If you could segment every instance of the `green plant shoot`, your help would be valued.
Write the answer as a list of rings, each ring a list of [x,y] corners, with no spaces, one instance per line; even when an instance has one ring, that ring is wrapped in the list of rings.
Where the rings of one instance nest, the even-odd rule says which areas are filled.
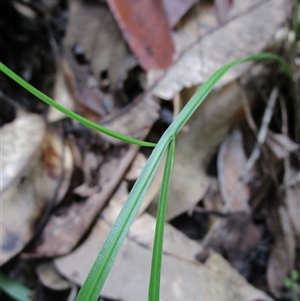
[[[170,173],[175,150],[174,141],[177,134],[204,100],[224,74],[233,67],[244,62],[270,59],[278,61],[286,76],[292,77],[288,67],[282,58],[272,53],[262,53],[233,61],[222,67],[213,74],[200,88],[194,95],[164,133],[157,144],[140,141],[114,132],[96,124],[64,108],[20,78],[7,67],[1,64],[1,70],[10,77],[30,92],[39,98],[68,116],[89,127],[126,142],[146,146],[155,147],[138,179],[135,183],[129,195],[127,200],[115,222],[79,293],[75,301],[95,301],[97,300],[114,261],[140,206],[142,201],[166,150],[168,149],[167,160],[164,175],[155,236],[151,274],[150,276],[149,301],[159,301],[159,293],[161,266],[163,233],[164,227],[165,210]]]

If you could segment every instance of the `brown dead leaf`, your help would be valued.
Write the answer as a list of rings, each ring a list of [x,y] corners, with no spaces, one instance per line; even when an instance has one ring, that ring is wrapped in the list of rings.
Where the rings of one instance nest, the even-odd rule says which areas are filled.
[[[152,71],[148,73],[148,80],[149,86],[156,82],[153,91],[154,95],[164,99],[171,99],[180,91],[185,87],[190,87],[202,83],[220,67],[233,60],[253,54],[259,53],[266,48],[274,33],[280,26],[286,17],[285,6],[287,1],[281,0],[274,0],[270,6],[268,2],[263,2],[249,0],[245,1],[235,1],[230,14],[230,18],[226,23],[217,28],[211,26],[211,20],[206,25],[207,19],[203,24],[202,19],[206,17],[201,14],[201,9],[194,12],[184,26],[174,33],[175,49],[176,47],[175,56],[177,59],[171,67],[166,71]],[[219,82],[218,86],[222,86],[239,77],[249,66],[249,64],[244,64],[229,71]],[[194,18],[198,11],[198,18]]]
[[[282,159],[288,157],[290,153],[295,151],[299,149],[300,145],[292,141],[287,135],[281,134],[276,134],[269,130],[268,131],[266,141],[267,144],[272,151],[276,156],[278,159]]]
[[[98,191],[90,196],[84,201],[78,203],[74,203],[64,211],[51,216],[40,238],[37,242],[30,254],[26,255],[33,257],[47,257],[58,256],[70,252],[88,229],[105,204],[115,188],[118,184],[138,151],[138,147],[132,144],[117,160],[112,166],[110,161],[107,162],[107,172],[110,168],[110,178],[106,178],[102,180],[105,185],[101,186],[101,190]],[[101,173],[101,167],[99,171]]]
[[[216,255],[210,258],[209,266],[180,259],[170,255],[163,255],[163,262],[161,282],[161,300],[171,300],[178,301],[183,299],[188,300],[233,301],[251,301],[257,299],[267,301],[273,300],[263,293],[249,285],[238,273],[234,272],[230,267],[220,256]],[[151,255],[152,251],[146,247],[126,237],[123,244],[102,291],[102,295],[111,299],[138,301],[147,299],[148,286],[149,282],[149,273],[151,262]],[[82,285],[91,266],[98,253],[101,246],[111,227],[104,221],[100,219],[95,226],[91,234],[87,239],[80,247],[70,254],[55,260],[55,265],[61,274],[77,284]],[[173,228],[173,234],[175,235],[179,232]],[[122,283],[122,285],[116,285],[116,283]]]
[[[206,169],[211,159],[217,148],[226,136],[235,118],[239,117],[241,111],[242,105],[240,98],[240,88],[236,82],[210,94],[189,120],[186,127],[179,133],[176,139],[176,151],[174,165],[172,170],[168,201],[167,214],[167,221],[182,213],[192,209],[204,196],[208,187],[208,179],[206,175]],[[195,90],[195,88],[182,92],[182,103],[178,106],[183,107]],[[156,208],[155,203],[150,205],[150,212],[155,216]],[[255,95],[250,95],[251,102],[255,102]],[[162,176],[163,167],[160,173],[156,177]]]
[[[277,296],[282,287],[284,279],[293,268],[296,254],[295,253],[296,244],[291,222],[290,222],[288,213],[283,206],[277,207],[273,204],[268,212],[267,219],[269,228],[273,235],[275,239],[275,246],[274,246],[268,263],[267,270],[267,277],[268,285],[271,291]]]
[[[123,1],[113,0],[107,0],[108,3],[118,23],[124,38],[137,58],[141,66],[146,70],[153,68],[162,69],[170,66],[174,49],[168,23],[164,10],[162,0],[144,0],[143,2],[130,0]]]
[[[225,203],[230,200],[236,186],[241,181],[240,177],[242,176],[246,166],[247,158],[244,150],[243,143],[243,137],[241,132],[237,129],[232,132],[232,134],[225,139],[220,148],[218,155],[217,163],[218,169],[218,176],[221,194],[223,199]],[[250,212],[250,207],[248,203],[250,196],[250,187],[245,183],[241,183],[241,187],[232,202],[230,208],[232,212],[243,211]]]

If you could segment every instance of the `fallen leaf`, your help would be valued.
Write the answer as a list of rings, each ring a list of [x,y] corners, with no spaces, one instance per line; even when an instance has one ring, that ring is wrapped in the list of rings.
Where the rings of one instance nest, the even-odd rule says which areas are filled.
[[[259,53],[266,48],[274,33],[279,28],[286,17],[286,13],[284,8],[287,3],[283,0],[274,0],[270,6],[268,2],[263,2],[249,0],[245,1],[235,1],[232,9],[231,16],[227,22],[221,26],[217,28],[202,23],[201,19],[195,18],[196,13],[192,14],[190,21],[185,23],[184,26],[174,33],[175,49],[175,61],[171,67],[165,71],[151,71],[147,73],[149,88],[155,83],[152,91],[156,96],[167,100],[171,99],[180,91],[185,87],[189,87],[202,83],[220,67],[233,60],[253,54]],[[222,86],[237,78],[249,68],[249,64],[242,64],[228,72],[221,80],[218,84],[218,87]],[[199,13],[201,16],[201,9]]]
[[[138,150],[138,146],[132,145],[128,148],[119,154],[118,162],[107,168],[111,168],[110,175],[112,176],[103,180],[105,185],[101,186],[101,190],[100,190],[88,197],[85,201],[74,203],[64,211],[56,214],[51,215],[49,220],[45,227],[41,236],[30,253],[25,256],[30,257],[50,257],[57,256],[68,253],[74,248],[93,222],[96,217],[104,206],[114,190],[122,178],[136,154]],[[109,160],[106,165],[110,165]]]
[[[170,255],[163,255],[163,261],[161,281],[161,300],[194,300],[243,301],[261,300],[266,301],[273,300],[265,294],[256,289],[247,283],[238,273],[234,272],[226,262],[216,254],[211,257],[208,265],[183,260]],[[112,299],[138,301],[147,299],[152,250],[125,237],[125,240],[104,286],[101,295]],[[104,221],[99,219],[91,234],[82,245],[69,255],[59,258],[55,260],[55,265],[61,274],[79,285],[82,285],[98,253],[101,246],[111,227]],[[116,283],[122,283],[122,285],[116,285]],[[179,232],[174,229],[174,233]]]
[[[233,0],[214,0],[215,8],[217,17],[219,22],[222,23],[227,20],[228,15],[233,4]]]
[[[174,164],[171,175],[168,200],[168,204],[166,216],[168,221],[182,213],[192,209],[204,196],[208,187],[208,178],[206,174],[206,170],[211,159],[220,144],[226,136],[236,118],[240,118],[242,103],[240,99],[240,87],[234,82],[226,87],[212,92],[203,103],[196,111],[187,123],[185,127],[176,137],[176,150]],[[182,91],[182,103],[179,107],[183,107],[195,90],[195,86],[193,89]],[[155,215],[157,202],[151,204],[149,209],[151,214]],[[161,168],[161,173],[157,173],[156,177],[162,177],[163,168]],[[254,104],[255,96],[251,94],[250,99]]]
[[[210,240],[206,248],[211,248],[224,256],[241,275],[248,276],[251,268],[251,263],[249,260],[250,254],[255,251],[261,241],[261,235],[260,231],[256,225],[254,225],[249,214],[245,214],[237,213],[224,218],[221,222],[221,225],[219,229]],[[203,256],[201,251],[197,256],[198,260]]]
[[[2,193],[1,207],[2,215],[0,227],[2,228],[0,246],[1,252],[0,265],[2,265],[20,252],[31,239],[36,231],[34,226],[40,217],[46,205],[40,202],[35,192],[33,183],[28,176],[22,179],[17,185],[11,186]]]
[[[222,212],[223,207],[224,203],[221,197],[218,181],[216,178],[210,178],[209,181],[209,186],[205,196],[203,200],[204,206],[207,211],[216,212]],[[213,215],[210,215],[210,221],[213,222],[217,217]]]
[[[62,201],[69,187],[73,169],[73,160],[71,151],[68,145],[64,142],[62,138],[55,133],[48,130],[41,148],[42,152],[41,158],[38,163],[31,172],[31,178],[34,184],[35,190],[39,199],[43,200],[46,202],[50,202],[54,199],[55,203],[53,205],[57,204]]]
[[[2,160],[1,169],[2,179],[1,192],[5,191],[8,187],[16,184],[37,159],[40,153],[42,144],[45,134],[45,124],[43,120],[40,116],[33,114],[26,114],[17,118],[11,123],[4,125],[1,129],[1,149],[0,149]]]
[[[162,0],[164,8],[168,21],[170,27],[173,28],[180,20],[185,14],[197,1],[198,0],[187,0],[183,1],[179,0]]]
[[[70,288],[71,284],[60,275],[57,271],[52,261],[48,262],[44,262],[37,265],[36,270],[39,280],[44,286],[53,290],[65,290]]]
[[[106,6],[94,1],[84,1],[75,0],[70,3],[70,9],[69,20],[65,40],[65,47],[69,49],[74,49],[77,45],[82,48],[82,56],[89,62],[95,77],[98,81],[102,80],[105,73],[112,86],[117,84],[120,74],[121,67],[128,53],[128,51],[112,15]],[[81,76],[80,71],[76,72],[76,76],[79,81],[84,83],[87,78],[85,70]]]
[[[139,176],[143,169],[147,161],[147,159],[145,155],[140,152],[139,152],[133,162],[129,170],[125,176],[125,179],[131,181],[136,180]]]
[[[70,110],[73,111],[75,110],[75,101],[72,95],[69,90],[65,74],[64,68],[69,68],[66,66],[66,62],[62,61],[58,61],[57,66],[56,76],[55,79],[53,93],[53,99],[60,104]],[[66,118],[66,115],[61,112],[50,106],[48,113],[47,118],[49,122],[55,122],[62,119]]]
[[[240,177],[242,176],[246,166],[247,158],[243,146],[243,137],[241,132],[237,129],[225,139],[220,148],[218,155],[217,163],[218,171],[218,176],[221,194],[223,199],[225,203],[229,202],[231,199],[237,184],[240,183],[241,185],[239,190],[233,200],[230,207],[231,212],[243,211],[250,212],[250,207],[248,203],[250,196],[250,188],[247,183],[241,182],[243,180]]]
[[[300,148],[300,145],[292,141],[287,135],[281,134],[276,134],[269,130],[268,131],[266,139],[266,142],[269,147],[276,156],[278,159],[282,159],[288,157],[291,152],[294,152]]]
[[[295,239],[291,223],[289,219],[289,216],[286,210],[283,206],[276,206],[274,203],[268,211],[267,221],[269,228],[275,239],[275,244],[272,250],[269,260],[267,268],[267,277],[268,285],[270,290],[275,296],[279,296],[279,293],[282,287],[284,279],[293,268],[296,255],[296,246]]]
[[[295,170],[291,168],[290,170],[286,170],[285,175],[285,182],[288,183],[294,179],[296,182],[295,184],[287,187],[285,191],[285,195],[284,199],[288,214],[289,214],[290,220],[293,226],[294,231],[299,241],[300,237],[300,200],[299,202],[300,196],[300,173]]]
[[[108,4],[116,19],[122,32],[124,38],[133,52],[136,56],[141,66],[147,71],[152,68],[162,69],[168,67],[172,62],[172,57],[174,49],[168,23],[164,10],[162,0],[144,0],[143,2],[139,2],[131,0],[122,1],[114,0],[107,0]]]
[[[99,179],[95,178],[95,172],[97,173],[99,166],[103,160],[102,156],[93,152],[88,152],[84,154],[84,159],[82,168],[84,173],[84,183],[83,183],[79,186],[78,186],[74,189],[74,193],[81,196],[82,197],[87,197],[95,193],[99,190],[100,186],[98,184]]]
[[[142,99],[139,97],[129,105],[116,114],[108,116],[100,122],[102,125],[116,132],[135,138],[139,139],[143,139],[159,116],[158,109],[159,111],[159,106],[155,98],[149,94],[148,94]],[[123,143],[122,141],[116,139],[106,135],[99,133],[101,137],[112,144],[119,145]]]

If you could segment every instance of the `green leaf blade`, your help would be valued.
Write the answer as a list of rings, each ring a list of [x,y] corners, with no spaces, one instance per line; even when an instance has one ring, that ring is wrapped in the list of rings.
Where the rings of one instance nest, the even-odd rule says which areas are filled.
[[[168,193],[171,172],[175,154],[175,137],[170,143],[168,148],[167,155],[160,196],[158,209],[156,226],[152,257],[152,261],[150,279],[148,295],[148,301],[159,301],[160,293],[160,283],[161,271],[162,259],[163,247],[164,229],[166,213]]]

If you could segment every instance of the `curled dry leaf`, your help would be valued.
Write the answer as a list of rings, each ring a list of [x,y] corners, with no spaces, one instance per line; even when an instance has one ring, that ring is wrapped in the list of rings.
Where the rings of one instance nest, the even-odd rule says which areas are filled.
[[[221,194],[223,199],[225,203],[230,201],[233,193],[238,184],[242,185],[236,195],[232,201],[230,208],[230,212],[243,211],[251,211],[248,203],[250,196],[250,187],[245,183],[238,183],[243,180],[240,177],[242,176],[245,169],[247,160],[245,152],[243,146],[243,139],[242,134],[237,128],[233,133],[226,138],[222,144],[219,151],[218,156],[217,162],[218,170],[218,176]]]
[[[171,254],[167,255],[163,254],[163,261],[161,281],[161,300],[197,300],[226,301],[247,301],[258,300],[271,301],[272,299],[250,285],[227,264],[221,257],[216,254],[210,258],[209,265],[206,265],[185,260],[181,252],[186,252],[181,245],[180,252],[180,258]],[[151,262],[152,250],[143,244],[138,243],[130,238],[126,237],[123,244],[102,291],[102,296],[113,299],[134,301],[147,300],[147,295],[149,280],[149,273]],[[103,220],[99,219],[88,238],[82,245],[69,255],[56,259],[55,264],[59,272],[70,280],[80,285],[82,285],[99,251],[111,227]],[[172,251],[174,244],[172,241],[177,242],[184,238],[179,244],[190,240],[173,228],[170,233],[167,226],[166,231],[166,235],[175,236],[180,235],[176,239],[170,238],[170,248]],[[116,283],[122,283],[122,285],[116,285]],[[154,218],[147,217],[153,220],[154,226]],[[140,237],[143,239],[143,232]],[[195,241],[191,244],[198,244]]]
[[[271,6],[269,2],[248,0],[246,1],[235,1],[233,5],[230,17],[226,23],[219,27],[211,26],[211,21],[207,24],[201,20],[206,17],[201,15],[201,9],[197,10],[191,15],[191,19],[182,27],[173,34],[176,49],[175,56],[177,59],[167,71],[152,71],[148,73],[148,78],[149,86],[156,83],[152,90],[155,95],[166,100],[171,99],[180,91],[185,87],[190,87],[202,83],[220,67],[233,60],[253,54],[259,53],[266,48],[271,40],[274,33],[279,28],[286,17],[285,0],[273,0]],[[221,80],[217,86],[221,86],[226,84],[237,78],[246,71],[250,64],[244,64],[229,71]],[[199,17],[195,18],[198,12]]]
[[[145,0],[141,2],[132,0],[121,1],[115,0],[107,0],[108,3],[115,17],[122,32],[124,38],[137,58],[141,66],[146,70],[153,68],[162,69],[168,67],[172,62],[172,57],[174,49],[169,27],[167,19],[164,10],[162,0]]]

